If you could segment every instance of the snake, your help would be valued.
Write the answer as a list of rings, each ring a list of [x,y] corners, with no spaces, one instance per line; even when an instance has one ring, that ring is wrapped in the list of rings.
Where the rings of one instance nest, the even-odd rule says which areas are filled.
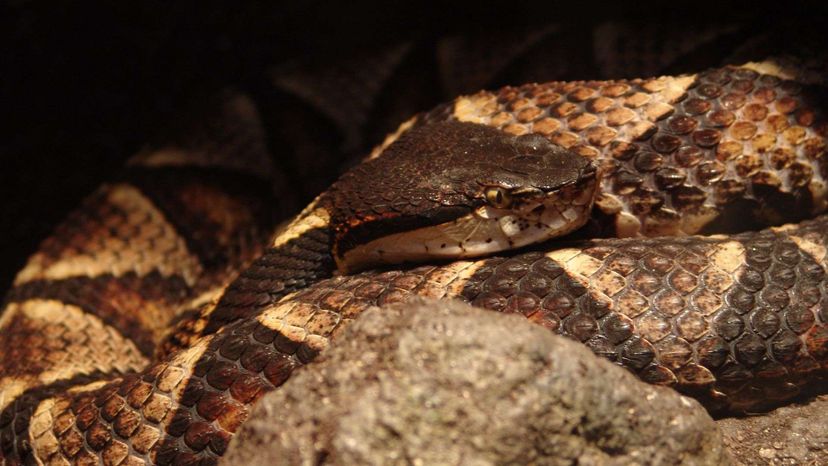
[[[252,103],[239,95],[223,95],[217,113],[203,118],[188,141],[142,151],[130,161],[122,177],[101,187],[58,227],[19,273],[4,302],[0,325],[0,453],[7,464],[216,464],[257,400],[286,382],[293,371],[309,363],[364,309],[421,297],[463,300],[490,310],[517,313],[554,332],[579,341],[651,383],[670,386],[701,401],[710,411],[749,412],[787,401],[822,381],[828,369],[828,200],[824,88],[788,63],[770,60],[682,75],[610,81],[575,81],[529,84],[461,96],[406,121],[362,162],[344,174],[291,221],[272,234],[266,182],[270,168]],[[228,134],[211,139],[217,127]]]

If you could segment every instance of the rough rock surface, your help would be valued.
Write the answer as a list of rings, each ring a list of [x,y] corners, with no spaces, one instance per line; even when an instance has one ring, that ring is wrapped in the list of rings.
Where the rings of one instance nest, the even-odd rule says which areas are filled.
[[[741,418],[726,418],[717,422],[723,434],[725,444],[738,465],[828,465],[828,394],[814,399],[807,404],[782,407],[764,415]]]
[[[646,385],[624,370],[593,355],[588,349],[517,317],[479,310],[459,303],[443,302],[368,311],[352,324],[314,364],[299,371],[288,383],[262,400],[232,443],[223,464],[576,464],[729,464],[716,424],[697,402],[667,389]]]

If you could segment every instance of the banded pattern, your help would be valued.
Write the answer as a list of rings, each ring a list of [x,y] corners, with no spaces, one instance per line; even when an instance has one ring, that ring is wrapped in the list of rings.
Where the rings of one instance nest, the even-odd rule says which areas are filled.
[[[730,232],[805,219],[826,209],[826,139],[828,128],[823,112],[826,102],[823,88],[802,85],[770,63],[715,69],[695,75],[614,81],[556,82],[510,87],[459,98],[448,108],[442,108],[424,117],[428,120],[454,119],[493,126],[512,134],[539,133],[547,136],[551,141],[601,162],[603,173],[602,195],[596,201],[601,213],[608,217],[606,229],[613,236],[694,234],[700,232]],[[746,224],[747,219],[757,219],[754,224]]]
[[[332,272],[330,210],[315,202],[221,293],[237,268],[252,260],[268,230],[269,209],[251,193],[251,165],[264,161],[263,146],[228,138],[234,148],[247,147],[241,161],[226,162],[215,148],[144,153],[127,177],[103,189],[85,208],[92,216],[75,215],[29,264],[11,293],[0,326],[14,325],[45,337],[45,353],[24,354],[13,331],[0,336],[0,348],[21,357],[0,372],[16,376],[0,410],[0,452],[12,462],[32,459],[53,463],[182,464],[215,463],[254,402],[265,392],[284,383],[294,368],[310,361],[346,323],[366,308],[420,296],[462,299],[493,310],[522,313],[535,322],[580,341],[651,382],[674,386],[704,400],[711,409],[747,410],[789,398],[826,371],[828,332],[826,325],[826,217],[796,226],[734,236],[592,241],[557,250],[321,280]],[[390,147],[400,135],[434,121],[457,120],[492,126],[512,134],[532,132],[599,162],[603,175],[599,220],[619,235],[728,231],[735,213],[750,213],[757,224],[775,224],[824,211],[824,133],[818,90],[745,67],[730,67],[697,75],[611,82],[548,83],[467,96],[407,123],[381,147]],[[108,336],[118,362],[81,350],[75,358],[71,342]],[[211,165],[231,170],[234,182],[212,172]],[[172,333],[164,336],[165,325],[178,322]],[[56,311],[68,322],[48,320]],[[149,358],[163,340],[157,359]]]
[[[253,317],[238,320],[140,374],[129,375],[79,393],[63,393],[40,403],[35,412],[31,431],[34,453],[45,461],[103,460],[116,464],[139,464],[144,461],[162,464],[212,464],[224,451],[230,437],[247,415],[251,402],[285,382],[295,368],[313,359],[346,324],[371,306],[402,302],[417,296],[461,299],[489,309],[517,313],[556,332],[586,343],[592,350],[638,373],[645,381],[677,387],[702,399],[712,409],[747,409],[789,398],[828,369],[828,275],[824,266],[828,253],[828,216],[802,224],[730,237],[659,238],[646,240],[598,240],[548,252],[528,252],[520,255],[331,278],[290,295]]]
[[[0,458],[13,462],[28,457],[30,449],[29,429],[31,417],[40,400],[54,393],[83,391],[86,384],[145,369],[173,318],[226,286],[244,266],[258,256],[272,230],[272,208],[268,201],[270,166],[254,107],[244,96],[227,93],[201,105],[194,113],[198,116],[176,134],[176,138],[137,154],[121,177],[96,191],[54,231],[19,274],[5,299],[0,322]],[[250,166],[260,166],[260,173],[250,173]]]
[[[335,267],[330,249],[331,233],[328,227],[330,221],[329,214],[325,209],[317,207],[315,200],[307,209],[278,233],[268,249],[239,274],[237,278],[213,300],[207,302],[190,312],[182,314],[175,325],[160,344],[157,356],[161,358],[168,356],[176,351],[188,348],[202,336],[214,333],[224,325],[239,319],[251,317],[290,293],[308,286],[331,275]]]

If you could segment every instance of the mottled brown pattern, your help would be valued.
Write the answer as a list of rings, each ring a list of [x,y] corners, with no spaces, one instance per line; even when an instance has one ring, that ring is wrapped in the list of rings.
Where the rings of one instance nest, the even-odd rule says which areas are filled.
[[[334,254],[340,256],[357,246],[383,236],[447,222],[463,216],[487,204],[484,192],[487,187],[500,186],[515,190],[530,189],[545,193],[557,191],[566,186],[593,179],[596,172],[584,158],[555,146],[544,139],[531,136],[516,137],[479,125],[454,122],[443,122],[413,127],[386,148],[381,157],[368,160],[343,175],[321,198],[331,204],[331,221],[335,231]]]
[[[270,190],[266,180],[272,173],[253,105],[242,96],[227,94],[211,100],[197,114],[194,125],[182,120],[172,125],[182,131],[161,147],[138,154],[118,181],[105,185],[91,196],[56,229],[24,268],[4,300],[0,322],[0,459],[14,463],[29,457],[31,435],[41,424],[31,422],[38,404],[58,393],[80,393],[97,388],[100,382],[144,368],[167,330],[171,320],[189,305],[225,285],[260,252],[272,230],[272,205],[268,202]],[[116,463],[121,452],[115,445],[97,459]],[[251,162],[260,165],[249,174]],[[85,439],[92,446],[94,439]]]
[[[271,233],[276,213],[268,201],[272,198],[270,184],[265,180],[232,172],[190,168],[142,169],[132,168],[125,177],[139,188],[160,209],[204,269],[196,288],[208,287],[223,281],[257,256]]]
[[[300,236],[282,245],[268,249],[229,286],[220,299],[216,312],[210,315],[207,332],[212,333],[220,329],[224,324],[257,312],[261,309],[278,301],[286,294],[305,287],[331,275],[334,267],[330,251],[330,232],[326,227],[307,231]]]
[[[25,329],[0,336],[0,348],[19,357],[9,366],[15,384],[5,391],[0,421],[0,450],[6,458],[59,463],[156,464],[215,464],[256,399],[285,382],[295,368],[312,360],[345,325],[367,308],[420,296],[462,299],[491,310],[520,313],[536,323],[578,341],[654,383],[673,386],[702,400],[712,410],[760,410],[796,395],[828,370],[828,279],[825,272],[828,217],[779,229],[733,236],[590,241],[544,252],[326,279],[334,268],[330,247],[342,205],[324,201],[313,205],[218,297],[217,291],[234,276],[234,269],[252,260],[270,218],[265,204],[255,201],[260,185],[181,167],[196,160],[210,166],[217,153],[211,148],[201,160],[198,150],[177,159],[177,149],[142,156],[134,173],[98,193],[80,214],[73,215],[21,274],[0,323]],[[598,162],[604,177],[598,206],[616,234],[692,233],[704,230],[727,231],[735,213],[750,213],[755,224],[775,224],[820,213],[825,206],[824,124],[815,89],[746,68],[730,67],[691,76],[615,81],[534,84],[466,97],[420,117],[383,147],[388,154],[411,137],[432,128],[471,127],[517,144],[542,138]],[[76,338],[56,338],[62,329],[32,319],[57,306],[112,333],[110,354],[140,358],[127,368],[71,350]],[[412,188],[403,195],[407,207],[426,205],[467,206],[467,192],[444,193],[437,200]],[[363,203],[383,213],[393,210],[399,198],[386,188]],[[161,337],[164,323],[176,322],[153,362],[141,372],[132,373]],[[19,350],[16,338],[42,338],[43,348]],[[392,170],[394,157],[368,162]],[[482,184],[462,172],[451,181]],[[351,186],[385,182],[371,176]],[[238,169],[245,165],[235,161],[216,165]],[[331,192],[350,195],[345,182]],[[418,173],[404,173],[406,181],[417,181]]]
[[[0,352],[3,356],[0,366],[0,453],[0,459],[24,458],[28,453],[28,428],[31,415],[42,398],[56,392],[61,393],[75,385],[99,378],[137,371],[145,367],[149,361],[134,344],[114,328],[75,306],[52,300],[31,299],[20,303],[9,304],[1,322],[5,331],[0,341]]]
[[[132,342],[146,356],[151,355],[181,306],[195,295],[217,286],[224,286],[235,276],[236,270],[257,255],[266,239],[270,217],[264,204],[260,182],[229,174],[221,175],[208,171],[161,167],[152,169],[133,169],[128,175],[142,190],[131,184],[119,183],[104,187],[94,194],[47,239],[20,274],[6,298],[8,303],[39,299],[54,300],[73,305],[98,318]],[[186,216],[184,204],[196,195],[201,201],[192,203]],[[58,338],[52,342],[55,351],[64,351]],[[167,220],[176,214],[176,222]],[[84,363],[78,362],[77,368],[85,367]],[[3,369],[3,374],[14,374]]]
[[[181,311],[168,325],[167,332],[156,347],[154,353],[153,360],[162,360],[168,358],[175,352],[189,348],[206,333],[208,323],[218,303],[219,296],[226,289],[217,289],[217,296],[204,302],[198,302],[183,306]]]
[[[15,386],[21,381],[38,378],[41,383],[50,383],[85,365],[88,372],[116,370],[121,371],[137,370],[147,363],[147,359],[132,342],[125,338],[113,327],[105,324],[102,320],[85,312],[77,306],[53,300],[30,299],[20,303],[12,303],[7,306],[8,313],[2,320],[3,327],[14,331],[4,333],[0,346],[3,356],[0,366],[0,379],[3,390],[0,394],[0,408],[5,407],[12,399],[7,397],[20,388]]]
[[[88,313],[97,317],[134,343],[145,356],[150,356],[167,328],[169,320],[174,317],[178,307],[185,303],[192,290],[180,276],[165,277],[155,271],[146,275],[138,276],[132,272],[117,276],[107,274],[90,277],[80,276],[57,280],[44,280],[30,281],[11,289],[6,298],[7,302],[23,303],[33,299],[54,300],[79,307]]]
[[[0,325],[0,346],[5,349],[0,372],[6,382],[0,385],[1,410],[10,409],[16,398],[36,387],[98,374],[130,372],[143,367],[161,335],[162,327],[175,313],[203,272],[203,265],[189,251],[185,243],[159,210],[140,190],[129,184],[119,183],[103,187],[90,197],[47,239],[18,276],[4,303]],[[29,421],[18,414],[16,423],[25,424]],[[4,448],[2,457],[8,455],[10,450]]]
[[[825,371],[828,329],[825,312],[825,243],[824,218],[778,234],[772,231],[699,241],[693,239],[655,240],[636,243],[610,242],[581,250],[564,262],[564,269],[583,279],[597,301],[604,301],[605,311],[617,310],[609,319],[610,328],[600,325],[605,316],[598,314],[595,323],[580,327],[582,334],[572,334],[601,354],[632,368],[647,382],[671,385],[699,397],[713,409],[726,407],[737,411],[771,405],[800,393],[798,388],[816,373]],[[642,339],[631,342],[624,337],[634,331]],[[627,353],[631,344],[639,346],[633,359]],[[594,261],[596,267],[592,269],[583,263]],[[572,312],[566,305],[564,314]]]
[[[56,228],[55,233],[44,241],[38,252],[33,255],[26,266],[18,275],[15,281],[17,285],[33,280],[58,280],[76,276],[93,276],[105,274],[119,275],[130,272],[142,276],[156,270],[163,276],[178,275],[191,287],[203,270],[199,260],[192,256],[185,243],[166,218],[150,200],[135,186],[123,182],[103,187],[91,196],[61,224]]]
[[[495,311],[519,313],[553,331],[585,343],[598,354],[620,363],[649,382],[672,386],[700,398],[712,409],[746,410],[771,405],[797,394],[802,386],[828,370],[828,277],[823,266],[828,248],[828,216],[793,227],[718,238],[689,237],[642,240],[597,240],[555,250],[385,272],[371,272],[325,280],[292,294],[254,316],[235,321],[209,337],[134,376],[129,376],[83,394],[58,396],[41,404],[31,422],[38,427],[32,445],[43,460],[70,459],[129,451],[135,461],[149,460],[161,464],[182,464],[197,461],[213,462],[222,454],[231,435],[247,415],[251,403],[286,380],[294,368],[309,361],[350,321],[369,307],[404,301],[416,296],[458,298]]]
[[[742,67],[725,67],[694,75],[620,81],[557,82],[504,88],[496,92],[483,92],[455,100],[453,114],[429,115],[429,119],[453,118],[493,126],[512,134],[541,133],[556,143],[601,162],[604,173],[601,196],[596,205],[610,218],[609,231],[622,236],[734,231],[799,220],[825,210],[826,186],[825,140],[828,129],[823,113],[825,90]],[[744,216],[756,220],[747,226]]]
[[[150,369],[144,374],[124,377],[105,386],[70,397],[62,396],[47,400],[39,406],[32,419],[33,449],[38,457],[53,460],[63,457],[75,461],[81,458],[129,453],[131,461],[165,464],[196,461],[202,458],[212,463],[223,453],[232,434],[248,414],[249,404],[263,393],[284,382],[301,360],[279,351],[289,351],[290,343],[275,344],[276,333],[256,324],[254,318],[226,338],[201,341],[191,348]],[[247,339],[257,339],[273,345],[258,343],[250,345]],[[310,361],[311,353],[300,362]]]
[[[287,294],[306,287],[322,279],[330,277],[335,266],[330,251],[330,231],[325,227],[305,231],[299,236],[276,247],[271,247],[239,275],[226,289],[216,303],[206,303],[194,309],[188,309],[188,314],[181,317],[160,344],[159,355],[167,355],[190,346],[202,336],[212,334],[231,322],[254,315],[263,309],[277,302]]]

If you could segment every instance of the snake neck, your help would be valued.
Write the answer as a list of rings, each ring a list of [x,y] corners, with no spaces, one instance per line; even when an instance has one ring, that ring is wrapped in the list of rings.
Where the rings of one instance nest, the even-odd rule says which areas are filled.
[[[292,292],[305,288],[321,280],[332,276],[336,267],[331,251],[333,233],[327,208],[321,205],[325,200],[317,199],[294,220],[276,234],[267,251],[240,274],[229,286],[210,315],[204,330],[206,334],[213,333],[228,323],[254,314],[276,303]]]

